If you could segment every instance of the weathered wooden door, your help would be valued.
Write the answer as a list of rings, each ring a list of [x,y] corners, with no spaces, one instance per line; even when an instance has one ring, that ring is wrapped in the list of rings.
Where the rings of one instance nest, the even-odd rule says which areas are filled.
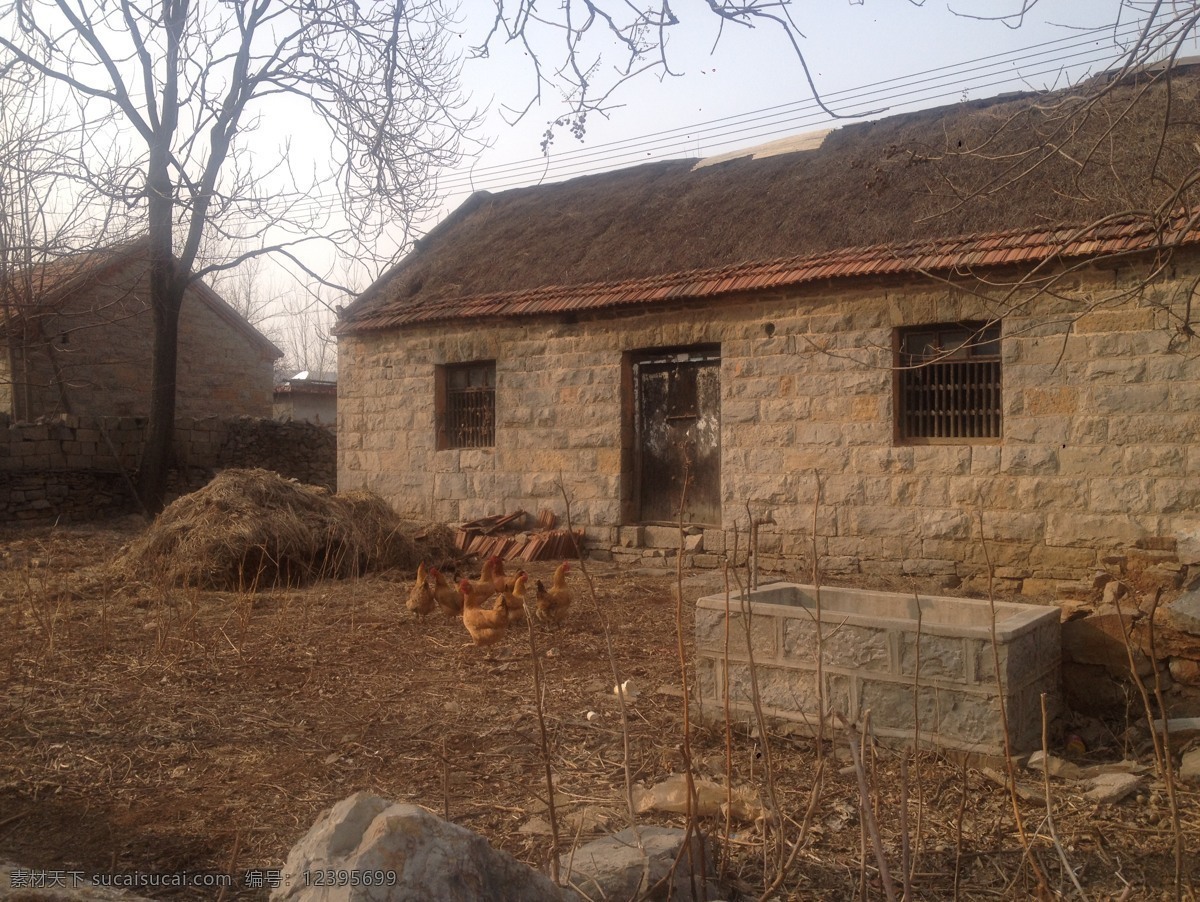
[[[719,352],[710,348],[646,357],[635,365],[637,406],[636,463],[639,517],[642,522],[679,522],[682,499],[684,522],[717,525],[721,524],[720,490],[720,403]]]

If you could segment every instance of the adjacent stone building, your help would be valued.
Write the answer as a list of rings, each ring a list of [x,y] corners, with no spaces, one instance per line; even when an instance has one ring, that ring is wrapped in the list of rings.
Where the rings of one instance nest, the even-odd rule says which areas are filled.
[[[814,149],[762,157],[659,163],[558,184],[473,196],[342,314],[339,335],[339,489],[372,488],[405,513],[453,521],[523,508],[564,510],[560,482],[593,551],[621,556],[643,545],[679,546],[678,519],[686,521],[691,564],[716,563],[720,554],[744,550],[753,520],[765,563],[807,569],[815,548],[827,573],[924,576],[956,585],[994,571],[1001,587],[1037,594],[1083,580],[1113,555],[1131,555],[1180,573],[1200,560],[1200,242],[1195,191],[1170,194],[1194,169],[1199,127],[1182,112],[1197,109],[1200,79],[1194,67],[1058,94],[979,101],[838,129]]]
[[[274,393],[273,415],[276,420],[306,422],[336,429],[337,409],[337,378],[331,374],[303,371],[275,386]]]
[[[0,317],[0,410],[18,422],[65,414],[77,416],[143,416],[149,413],[153,327],[149,296],[149,268],[146,242],[133,242],[65,258],[16,275],[5,284]],[[201,280],[188,288],[180,314],[176,414],[182,418],[247,416],[271,417],[274,362],[283,353]]]

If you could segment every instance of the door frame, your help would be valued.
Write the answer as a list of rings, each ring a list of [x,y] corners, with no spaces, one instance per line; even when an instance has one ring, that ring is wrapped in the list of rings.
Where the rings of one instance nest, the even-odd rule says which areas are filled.
[[[641,519],[642,465],[640,443],[641,398],[639,388],[639,370],[641,366],[678,362],[712,363],[719,367],[721,362],[721,347],[719,343],[699,343],[690,345],[635,349],[622,354],[622,418],[621,441],[622,448],[621,511],[622,524],[674,523],[678,521],[646,520]],[[720,523],[696,523],[700,525],[719,527]]]

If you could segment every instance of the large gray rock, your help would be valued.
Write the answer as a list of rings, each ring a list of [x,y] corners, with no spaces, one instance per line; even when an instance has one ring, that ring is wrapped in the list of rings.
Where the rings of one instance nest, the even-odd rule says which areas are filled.
[[[624,829],[616,834],[593,841],[560,857],[560,874],[586,898],[623,902],[634,899],[704,900],[715,897],[703,879],[705,873],[712,870],[713,859],[708,843],[698,835],[693,834],[689,846],[680,859],[672,882],[665,881],[683,845],[686,832],[681,829],[652,826]],[[693,874],[697,891],[693,895]]]
[[[545,876],[491,846],[479,835],[444,820],[415,805],[393,803],[362,791],[326,810],[290,853],[282,874],[282,885],[270,894],[272,902],[391,902],[414,900],[545,902],[576,900],[574,893],[557,886]]]

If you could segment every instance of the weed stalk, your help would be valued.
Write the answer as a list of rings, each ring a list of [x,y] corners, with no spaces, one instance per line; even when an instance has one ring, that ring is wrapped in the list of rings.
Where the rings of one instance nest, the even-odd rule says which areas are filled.
[[[994,587],[994,569],[983,528],[982,513],[979,513],[980,540],[987,570],[987,593],[990,617],[990,641],[995,678],[997,686],[997,698],[1004,744],[1004,754],[1008,786],[1015,823],[1025,859],[1028,863],[1037,883],[1039,896],[1049,897],[1050,891],[1044,875],[1034,856],[1025,828],[1019,805],[1015,764],[1011,746],[1011,738],[1004,695],[1004,684],[1000,662],[996,626],[996,605]]]

